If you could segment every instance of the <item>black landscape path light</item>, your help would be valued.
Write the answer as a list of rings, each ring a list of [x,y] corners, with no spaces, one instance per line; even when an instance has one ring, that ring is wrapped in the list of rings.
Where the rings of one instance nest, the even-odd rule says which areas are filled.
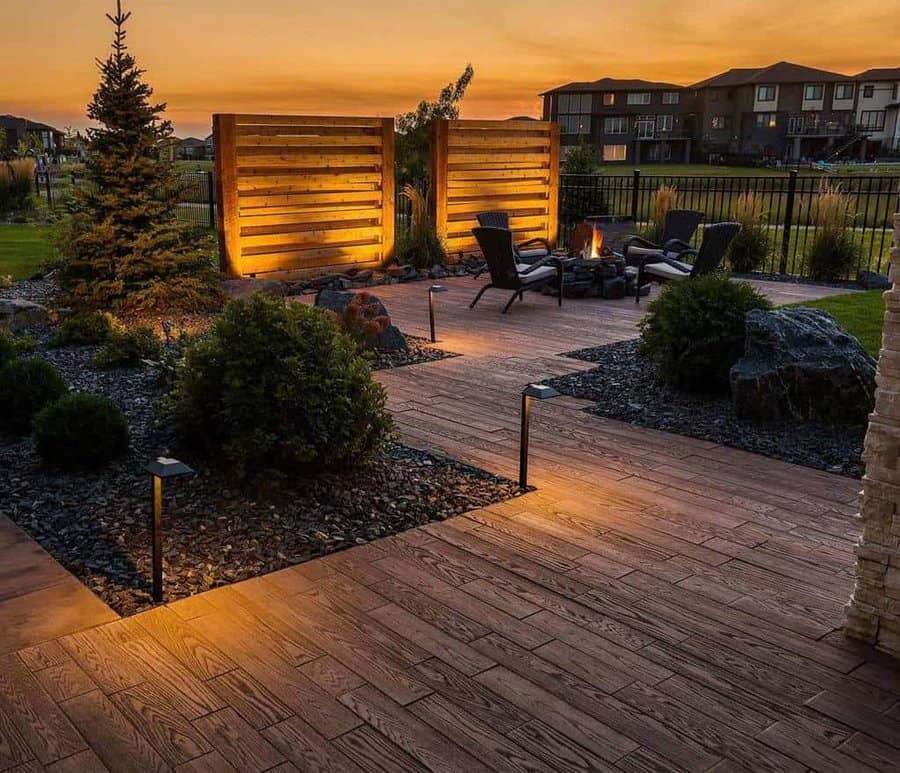
[[[428,295],[429,301],[430,338],[432,343],[436,343],[434,308],[434,294],[447,292],[447,288],[441,285],[433,285],[429,287]]]
[[[163,601],[162,546],[162,480],[195,473],[193,469],[178,460],[164,457],[159,457],[145,468],[152,475],[152,517],[151,521],[152,543],[152,597],[155,602]]]
[[[531,399],[544,400],[559,396],[559,392],[552,387],[542,384],[530,384],[522,390],[521,416],[519,476],[519,485],[521,490],[527,490],[528,458]]]

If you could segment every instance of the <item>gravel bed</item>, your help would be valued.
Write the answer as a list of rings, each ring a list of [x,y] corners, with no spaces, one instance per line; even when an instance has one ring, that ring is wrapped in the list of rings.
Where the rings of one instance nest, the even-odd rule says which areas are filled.
[[[405,335],[409,351],[387,352],[378,351],[374,353],[371,365],[373,370],[390,369],[410,365],[435,361],[460,356],[460,355],[440,349],[431,343],[429,339]]]
[[[242,491],[228,475],[206,467],[202,461],[181,457],[198,471],[198,475],[168,482],[164,507],[166,598],[172,600],[283,568],[317,556],[491,504],[518,494],[515,483],[453,460],[395,444],[367,466],[350,472],[269,484],[264,490]],[[172,432],[155,419],[164,390],[153,368],[95,370],[90,363],[98,347],[48,348],[49,331],[37,331],[38,354],[60,367],[72,388],[105,394],[122,407],[132,431],[132,447],[127,458],[96,473],[64,473],[43,468],[30,439],[0,438],[0,508],[118,613],[129,615],[153,605],[150,596],[149,476],[144,469],[150,459],[173,452]],[[413,339],[407,360],[421,362],[449,355]],[[392,368],[404,363],[394,361],[379,365]]]
[[[811,421],[786,422],[775,425],[760,427],[735,418],[728,395],[700,395],[681,392],[658,382],[649,364],[637,355],[637,340],[631,340],[604,346],[569,352],[565,356],[598,364],[598,369],[559,377],[548,382],[563,394],[590,400],[595,404],[585,409],[589,413],[638,425],[710,441],[821,470],[861,479],[864,469],[861,457],[866,426],[833,426]]]

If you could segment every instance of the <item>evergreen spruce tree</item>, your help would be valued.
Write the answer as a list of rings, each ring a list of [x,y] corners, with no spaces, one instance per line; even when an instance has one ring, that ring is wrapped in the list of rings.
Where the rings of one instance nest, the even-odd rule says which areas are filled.
[[[142,80],[144,73],[127,49],[125,25],[131,14],[122,12],[121,0],[116,1],[116,15],[106,15],[116,29],[111,52],[106,60],[97,62],[102,78],[86,113],[100,127],[88,129],[88,158],[86,164],[86,184],[75,193],[72,216],[63,228],[61,282],[74,305],[139,311],[192,310],[212,306],[218,299],[217,276],[203,248],[209,240],[187,229],[177,221],[175,209],[179,191],[179,176],[173,163],[159,151],[172,136],[171,123],[160,118],[167,105],[152,102],[153,89]]]

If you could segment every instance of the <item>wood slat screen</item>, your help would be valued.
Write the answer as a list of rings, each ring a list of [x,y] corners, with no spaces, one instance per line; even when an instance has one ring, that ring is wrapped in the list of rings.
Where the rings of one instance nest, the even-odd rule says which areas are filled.
[[[394,127],[392,119],[370,118],[216,114],[213,118],[221,270],[234,277],[251,275],[279,277],[319,271],[378,266],[394,255]]]
[[[471,230],[476,224],[476,213],[495,210],[508,211],[511,225],[518,241],[538,237],[546,238],[555,245],[558,228],[559,148],[559,125],[553,122],[524,121],[436,120],[432,148],[432,200],[436,227],[450,254],[478,252],[478,247]]]

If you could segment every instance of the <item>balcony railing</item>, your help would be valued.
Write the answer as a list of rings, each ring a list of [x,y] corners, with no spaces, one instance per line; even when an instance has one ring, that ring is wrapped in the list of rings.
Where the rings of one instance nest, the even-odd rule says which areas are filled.
[[[854,135],[864,135],[881,129],[877,127],[858,124],[834,124],[830,123],[817,125],[812,124],[794,125],[788,123],[786,135],[790,137],[802,136],[807,137],[840,137]]]

